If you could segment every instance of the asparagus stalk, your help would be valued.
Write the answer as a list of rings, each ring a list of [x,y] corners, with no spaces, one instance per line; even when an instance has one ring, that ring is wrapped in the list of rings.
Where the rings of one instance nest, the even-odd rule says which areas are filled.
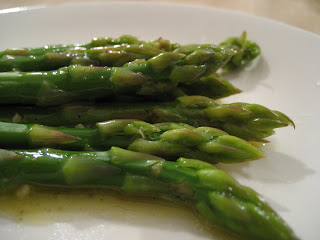
[[[119,66],[122,62],[115,59],[120,57],[127,59],[126,62],[139,58],[151,58],[148,56],[152,53],[154,56],[164,51],[171,51],[172,49],[177,47],[177,44],[172,44],[167,40],[160,38],[156,40],[148,42],[139,40],[135,37],[128,35],[123,35],[116,39],[110,38],[95,38],[90,43],[84,44],[56,45],[51,45],[38,48],[26,48],[10,49],[0,52],[0,72],[13,71],[44,71],[55,70],[61,67],[67,66],[71,64],[90,65],[103,65],[105,60],[109,65],[111,59],[115,60],[115,62],[112,66]],[[97,56],[97,51],[103,53],[100,60]]]
[[[0,72],[16,70],[23,71],[44,71],[55,70],[61,67],[70,65],[95,66],[118,66],[120,67],[129,62],[138,59],[148,59],[166,51],[155,47],[142,44],[140,45],[135,44],[135,45],[122,44],[122,45],[109,46],[89,49],[83,48],[67,49],[62,52],[49,52],[42,55],[12,56],[3,56],[0,60]]]
[[[23,150],[10,151],[6,150],[0,150],[0,189],[4,190],[22,184],[42,185],[56,187],[110,187],[118,189],[126,193],[145,194],[162,197],[168,196],[174,199],[178,198],[194,206],[200,214],[212,223],[241,236],[245,239],[278,240],[294,240],[298,239],[286,224],[261,198],[255,191],[236,182],[231,176],[207,163],[196,160],[180,158],[175,162],[169,162],[154,156],[113,147],[109,151],[101,152],[71,152],[51,149]]]
[[[211,78],[207,81],[201,81],[202,78],[207,78],[214,72],[228,61],[232,54],[231,52],[216,46],[206,46],[206,49],[196,49],[189,54],[185,54],[177,52],[168,52],[160,54],[146,61],[142,60],[131,62],[127,65],[123,67],[114,67],[110,68],[75,66],[71,66],[60,69],[56,71],[42,72],[12,72],[0,73],[0,104],[33,104],[43,106],[57,105],[79,100],[92,100],[102,98],[108,98],[123,94],[127,96],[136,96],[163,99],[165,94],[177,91],[180,85],[188,85],[198,81],[200,85],[204,85],[208,88],[218,85],[224,87],[223,95],[227,95],[238,93],[238,89],[229,84],[222,83],[220,79]]]
[[[25,107],[0,107],[0,121],[7,122],[25,123],[27,124],[34,123],[43,124],[51,126],[74,126],[78,124],[94,124],[98,122],[115,119],[122,119],[133,118],[153,123],[168,122],[186,123],[195,127],[204,126],[215,127],[227,132],[232,135],[246,140],[266,142],[265,138],[273,134],[275,128],[284,127],[290,125],[294,125],[291,119],[279,111],[271,110],[263,106],[256,104],[243,103],[219,104],[212,99],[201,96],[185,96],[179,97],[176,101],[168,102],[152,102],[134,103],[100,104],[78,103],[49,108]]]
[[[48,53],[57,52],[55,53],[63,52],[69,49],[83,48],[88,49],[96,47],[110,46],[114,45],[129,44],[136,44],[141,42],[135,37],[128,35],[123,35],[118,38],[115,39],[111,38],[97,38],[93,39],[90,43],[84,44],[74,44],[64,45],[60,44],[56,45],[47,45],[42,47],[36,48],[19,48],[7,49],[4,51],[0,52],[0,57],[7,55],[12,56],[37,56],[42,55]]]
[[[87,66],[91,65],[96,66],[121,66],[126,63],[138,59],[148,59],[165,51],[187,52],[194,48],[204,49],[210,45],[206,44],[202,45],[189,45],[181,46],[178,44],[172,44],[167,40],[159,39],[151,42],[139,41],[136,37],[125,35],[117,39],[105,38],[93,39],[91,43],[80,45],[56,45],[39,48],[8,49],[0,53],[0,72],[10,71],[14,70],[19,71],[44,71],[55,70],[61,67],[67,66],[71,64],[77,64]],[[240,37],[229,38],[219,45],[225,48],[232,50],[234,55],[224,69],[233,70],[244,66],[251,62],[254,58],[260,54],[260,47],[255,43],[246,39],[246,32]],[[198,54],[196,52],[193,57]]]
[[[246,39],[246,32],[243,32],[241,36],[242,37],[232,37],[227,39],[218,45],[234,50],[234,54],[228,63],[224,66],[223,67],[224,70],[228,72],[234,71],[242,68],[246,66],[252,62],[261,52],[260,48],[256,43]]]
[[[91,42],[85,44],[53,45],[47,45],[42,47],[36,48],[19,48],[7,49],[4,51],[0,52],[0,57],[5,55],[16,56],[31,56],[29,55],[37,56],[45,54],[54,52],[59,53],[63,52],[67,50],[82,48],[85,49],[90,49],[98,47],[113,46],[127,44],[129,45],[134,44],[142,45],[141,44],[150,46],[165,50],[166,51],[170,51],[180,46],[176,44],[171,44],[169,41],[162,38],[158,38],[157,40],[149,41],[142,41],[135,37],[130,35],[123,35],[118,38],[95,38],[91,40]]]
[[[30,125],[0,122],[0,147],[4,148],[34,148],[49,147],[70,150],[105,150],[115,146],[129,149],[133,151],[142,152],[163,157],[169,160],[173,160],[182,157],[195,158],[213,163],[221,162],[226,163],[231,163],[252,160],[263,157],[263,153],[249,143],[239,138],[230,135],[218,129],[207,127],[194,128],[186,124],[166,123],[154,124],[154,125],[141,121],[129,119],[122,120],[113,120],[105,122],[97,123],[95,129],[81,128],[49,127],[35,124]]]

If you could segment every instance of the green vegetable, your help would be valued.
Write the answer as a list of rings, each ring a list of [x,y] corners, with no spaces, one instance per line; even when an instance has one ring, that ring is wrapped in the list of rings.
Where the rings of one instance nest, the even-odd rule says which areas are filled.
[[[106,122],[97,123],[95,129],[81,128],[49,127],[35,124],[29,125],[0,122],[0,147],[13,148],[30,148],[49,147],[70,150],[86,150],[90,149],[101,150],[106,150],[113,146],[116,146],[129,149],[134,151],[147,153],[163,157],[170,160],[182,157],[195,158],[214,163],[220,162],[229,163],[245,161],[257,159],[263,157],[263,153],[249,143],[237,137],[231,136],[224,132],[215,128],[203,127],[195,128],[185,124],[167,123],[151,124],[141,121],[127,119],[122,120],[113,120]]]
[[[234,50],[234,54],[230,60],[223,68],[225,71],[229,72],[240,69],[246,66],[252,62],[261,52],[260,48],[256,43],[246,39],[246,32],[243,32],[243,33],[240,38],[238,37],[232,37],[219,44],[220,46],[225,47],[229,49],[233,49]]]
[[[201,215],[214,224],[241,236],[245,239],[268,240],[298,240],[292,231],[276,213],[266,204],[256,192],[239,184],[231,176],[207,163],[196,160],[181,158],[174,162],[169,162],[154,156],[113,147],[107,152],[71,152],[49,149],[7,151],[9,150],[0,150],[0,189],[4,190],[22,184],[42,185],[56,187],[110,187],[119,189],[127,193],[145,194],[163,197],[167,196],[174,199],[178,198],[193,205]]]
[[[248,140],[257,141],[266,141],[265,138],[273,134],[275,128],[284,127],[293,124],[292,120],[282,113],[278,111],[271,110],[263,106],[256,104],[243,103],[219,104],[209,98],[201,96],[185,96],[171,102],[157,102],[102,104],[77,103],[44,109],[35,107],[16,107],[13,109],[10,107],[0,107],[0,121],[22,123],[34,123],[43,124],[51,126],[74,126],[78,124],[94,124],[98,122],[115,119],[137,119],[153,123],[168,122],[186,123],[195,127],[202,126],[216,127],[225,131],[232,135]]]
[[[213,45],[207,44],[200,45],[198,44],[181,46],[178,44],[172,44],[167,40],[160,38],[154,41],[148,42],[144,41],[140,41],[135,37],[128,35],[124,35],[116,39],[108,38],[99,38],[92,40],[89,44],[63,45],[58,45],[46,46],[39,48],[32,48],[10,49],[0,52],[0,72],[13,71],[44,71],[55,70],[59,68],[73,64],[77,64],[87,66],[91,65],[96,66],[121,66],[126,63],[138,59],[148,59],[166,51],[174,51],[189,54],[196,49],[198,50],[189,57],[189,64],[200,58],[205,61],[207,57],[211,57],[212,53],[206,51],[208,46],[210,50]],[[241,37],[233,37],[226,40],[219,45],[232,51],[234,55],[224,68],[230,71],[244,66],[250,63],[256,57],[260,54],[260,47],[255,43],[246,39],[246,33],[244,32]]]
[[[71,66],[48,72],[10,72],[0,73],[0,104],[33,104],[41,106],[57,105],[79,100],[92,100],[104,98],[110,98],[122,95],[135,97],[165,99],[165,95],[170,96],[175,96],[180,86],[196,84],[202,86],[207,89],[213,89],[213,92],[207,91],[203,93],[212,96],[218,92],[218,97],[227,96],[239,92],[239,89],[234,87],[229,83],[223,82],[218,78],[210,78],[210,75],[227,62],[231,56],[231,52],[216,46],[206,46],[205,50],[203,49],[198,50],[196,49],[189,54],[185,54],[177,52],[168,52],[162,53],[148,60],[137,60],[122,67],[114,67],[110,68],[78,66]],[[194,59],[192,54],[201,51]],[[206,59],[201,58],[200,55],[205,55]],[[214,87],[219,86],[218,91]],[[197,94],[200,90],[195,90]]]
[[[5,56],[0,59],[0,71],[2,72],[14,70],[27,71],[42,71],[55,70],[61,67],[70,65],[97,66],[118,66],[120,67],[129,62],[138,59],[149,59],[166,51],[147,45],[132,45],[124,44],[122,45],[109,46],[89,49],[82,48],[68,49],[63,52],[49,52],[42,55],[14,56]]]
[[[160,38],[154,41],[147,42],[138,40],[137,38],[129,35],[124,35],[116,39],[108,38],[99,38],[93,39],[89,44],[61,45],[51,45],[38,48],[30,48],[10,49],[0,52],[0,72],[13,71],[44,71],[55,70],[61,67],[67,66],[71,64],[90,65],[94,65],[121,66],[125,63],[140,58],[149,58],[159,54],[165,51],[171,51],[172,49],[177,47],[177,44],[172,44],[167,40]]]

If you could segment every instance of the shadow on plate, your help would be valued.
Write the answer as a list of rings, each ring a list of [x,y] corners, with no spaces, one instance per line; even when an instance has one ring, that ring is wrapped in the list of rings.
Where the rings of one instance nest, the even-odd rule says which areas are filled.
[[[218,167],[227,172],[237,179],[239,177],[247,179],[252,179],[257,182],[266,183],[273,183],[275,184],[284,183],[288,184],[297,182],[302,180],[308,176],[316,172],[312,169],[308,168],[304,163],[295,158],[279,152],[271,151],[267,153],[266,158],[255,161],[248,162],[235,164],[219,164]]]
[[[239,70],[231,73],[224,73],[222,74],[225,78],[245,92],[249,92],[255,90],[255,88],[259,85],[263,85],[263,80],[267,78],[269,74],[270,70],[269,65],[266,60],[263,56],[260,56],[260,57],[249,66],[248,66],[244,69]],[[269,88],[270,86],[264,85]]]

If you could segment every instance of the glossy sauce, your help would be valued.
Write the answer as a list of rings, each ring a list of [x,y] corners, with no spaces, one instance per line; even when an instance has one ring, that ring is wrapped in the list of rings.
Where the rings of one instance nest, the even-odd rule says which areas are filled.
[[[30,191],[26,195],[16,192],[4,195],[0,195],[0,217],[9,219],[20,224],[45,225],[56,222],[71,222],[75,221],[79,218],[96,218],[107,221],[116,221],[123,222],[129,225],[142,226],[154,224],[162,229],[166,228],[184,230],[198,236],[202,239],[233,240],[237,239],[224,231],[214,228],[205,223],[198,216],[189,206],[168,201],[156,199],[152,197],[141,197],[124,195],[110,190],[82,189],[51,189],[43,187],[32,187]],[[173,221],[177,226],[172,226]]]

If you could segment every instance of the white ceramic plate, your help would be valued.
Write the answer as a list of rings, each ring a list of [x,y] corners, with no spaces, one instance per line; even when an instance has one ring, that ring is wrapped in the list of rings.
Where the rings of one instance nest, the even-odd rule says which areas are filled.
[[[261,104],[284,112],[292,118],[296,124],[296,128],[277,129],[277,134],[269,138],[271,142],[267,150],[267,158],[258,161],[221,167],[230,173],[242,183],[251,186],[263,195],[271,205],[288,223],[301,239],[315,240],[319,239],[320,165],[319,157],[320,77],[320,38],[316,35],[281,23],[239,13],[210,8],[181,5],[123,2],[117,3],[68,5],[48,8],[43,8],[0,14],[0,50],[13,47],[32,46],[40,46],[45,44],[85,42],[96,36],[109,36],[116,37],[122,34],[131,34],[147,41],[161,36],[174,42],[187,43],[216,43],[228,37],[240,35],[243,30],[247,31],[249,38],[259,43],[263,52],[262,57],[250,68],[229,77],[235,85],[243,89],[243,93],[225,100],[225,102],[241,101]],[[201,228],[197,217],[186,210],[177,209],[170,205],[166,206],[146,203],[147,207],[117,198],[109,197],[104,205],[99,205],[97,199],[92,202],[93,206],[86,206],[84,202],[76,206],[77,198],[67,201],[68,206],[59,206],[64,203],[57,199],[54,210],[60,213],[54,216],[49,214],[49,210],[41,207],[32,213],[22,212],[19,221],[13,221],[10,216],[0,218],[0,239],[129,239],[133,240],[140,239],[226,239],[227,237]],[[42,223],[31,221],[33,215],[50,215]]]

